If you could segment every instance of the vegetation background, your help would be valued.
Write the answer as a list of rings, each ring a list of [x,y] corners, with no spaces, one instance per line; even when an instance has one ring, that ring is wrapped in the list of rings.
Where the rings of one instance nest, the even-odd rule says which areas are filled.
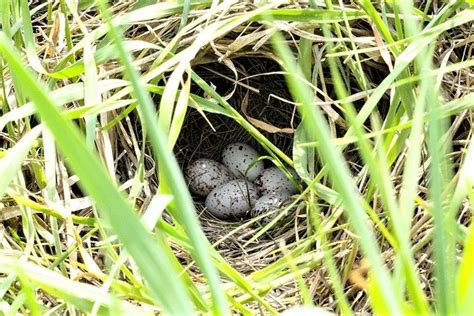
[[[319,306],[334,314],[419,315],[468,315],[474,308],[474,232],[471,223],[473,201],[474,157],[473,135],[474,77],[473,67],[474,13],[472,1],[330,1],[179,1],[5,0],[0,2],[1,119],[0,123],[0,313],[7,315],[154,314],[184,315],[201,314],[273,315],[298,305]],[[295,169],[305,184],[294,203],[279,211],[277,218],[263,227],[257,218],[232,223],[219,221],[203,211],[202,202],[190,196],[181,170],[190,160],[203,156],[216,157],[224,145],[237,139],[256,146],[268,164]]]

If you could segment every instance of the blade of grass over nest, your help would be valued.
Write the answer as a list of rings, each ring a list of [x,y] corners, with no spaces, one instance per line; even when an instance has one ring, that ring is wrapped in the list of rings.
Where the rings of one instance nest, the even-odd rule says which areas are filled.
[[[474,182],[474,148],[473,135],[471,130],[471,135],[466,141],[468,145],[467,149],[465,149],[466,153],[463,160],[464,160],[459,171],[458,175],[458,182],[454,191],[453,196],[449,204],[449,213],[456,213],[459,208],[471,189]]]
[[[331,281],[331,285],[337,299],[337,303],[340,309],[342,315],[352,315],[351,309],[347,298],[343,289],[343,283],[338,271],[336,262],[333,257],[334,253],[330,247],[329,249],[323,251],[324,259],[324,263],[327,269],[327,272]],[[312,224],[318,238],[323,246],[324,248],[328,243],[326,236],[327,232],[325,231],[321,218],[321,213],[319,208],[315,199],[315,195],[310,192],[311,196],[307,206],[311,219]]]
[[[19,294],[10,305],[8,311],[10,313],[5,316],[11,316],[18,315],[18,311],[21,309],[25,302],[25,294],[23,293],[19,293]]]
[[[360,4],[362,8],[366,11],[372,21],[375,25],[378,30],[381,34],[385,41],[390,44],[394,43],[394,40],[388,27],[385,23],[381,17],[379,12],[377,11],[373,5],[370,0],[363,0]],[[397,47],[393,46],[391,46],[395,55],[398,55],[398,51]]]
[[[24,295],[25,302],[29,310],[29,314],[33,316],[39,316],[43,314],[44,312],[44,308],[40,307],[40,306],[36,298],[34,287],[34,285],[20,273],[18,274],[18,278],[20,281],[20,285],[22,289],[20,295]]]
[[[89,33],[86,26],[83,23],[78,13],[73,6],[71,2],[68,2],[67,5],[83,35],[84,45],[83,51],[84,61],[84,106],[95,105],[101,104],[102,100],[97,87],[98,77],[92,44]],[[86,141],[93,149],[97,120],[97,115],[90,115],[85,118]],[[62,9],[65,14],[66,8],[62,0]],[[66,33],[70,30],[67,27]],[[71,42],[70,37],[67,43]],[[70,50],[72,45],[68,45]],[[69,23],[65,24],[69,26]]]
[[[313,146],[304,146],[302,145],[308,141],[308,137],[306,133],[305,126],[301,123],[296,129],[294,134],[293,141],[293,155],[294,167],[299,176],[308,183],[312,181],[314,176],[315,162],[315,151]]]
[[[300,108],[303,117],[303,121],[307,128],[308,132],[314,140],[318,139],[318,150],[335,186],[341,195],[342,201],[346,214],[360,239],[362,249],[372,265],[371,271],[378,288],[381,292],[381,298],[386,309],[385,314],[402,314],[402,305],[400,299],[393,289],[389,274],[381,261],[380,252],[375,237],[367,223],[367,216],[362,206],[360,198],[349,171],[340,151],[333,146],[327,123],[317,108],[313,106],[313,92],[305,85],[301,85],[301,78],[305,77],[294,61],[293,56],[280,34],[276,33],[272,39],[272,43],[287,72],[285,76],[291,93],[297,102],[303,104]]]
[[[25,159],[34,143],[41,133],[42,126],[37,126],[28,132],[19,140],[17,144],[7,151],[0,159],[0,198],[4,195],[6,190],[10,183],[20,170]]]
[[[451,19],[451,17],[456,11],[458,9],[461,7],[466,5],[465,1],[463,0],[453,0],[455,1],[450,1],[443,3],[445,4],[441,9],[431,20],[428,24],[427,27],[432,27],[444,22],[449,19]],[[472,1],[471,4],[467,9],[468,10],[473,10]]]
[[[48,76],[52,78],[48,83],[51,87],[55,81],[54,79],[65,79],[74,78],[79,76],[84,73],[84,65],[85,59],[81,59],[71,64],[65,61],[65,66],[58,64],[54,71],[49,73]],[[96,64],[103,64],[112,59],[116,58],[116,53],[110,45],[103,47],[99,47],[94,53],[94,59]],[[127,49],[133,52],[148,48],[153,50],[157,50],[162,49],[156,44],[138,40],[127,40],[126,45]],[[84,48],[87,45],[85,40],[83,39],[84,43],[83,44]],[[91,31],[88,36],[91,37]],[[90,43],[92,40],[90,37]]]
[[[184,122],[188,106],[190,96],[191,84],[191,78],[192,77],[188,76],[181,91],[178,91],[179,95],[177,100],[172,122],[170,128],[168,144],[169,148],[172,149],[176,143],[178,139],[180,132]]]
[[[402,229],[403,223],[399,219],[399,207],[395,197],[395,193],[390,176],[390,171],[386,159],[387,154],[384,149],[384,139],[380,135],[377,139],[375,154],[373,148],[365,137],[361,122],[357,121],[356,116],[356,111],[351,102],[344,102],[345,115],[348,121],[354,130],[354,133],[358,140],[358,149],[369,171],[371,178],[380,193],[381,199],[384,207],[389,213],[397,242],[396,248],[401,258],[406,276],[409,281],[409,292],[413,297],[416,308],[416,313],[421,314],[428,314],[428,308],[424,294],[416,273],[415,265],[413,261],[409,242],[401,243],[407,240],[403,236],[404,229]],[[341,79],[340,74],[333,58],[329,58],[328,60],[336,92],[338,99],[342,100],[346,99],[347,95]],[[323,27],[325,36],[329,36],[327,29]],[[401,297],[405,289],[400,289],[399,296]],[[375,114],[372,121],[378,125]],[[334,49],[329,42],[329,51]],[[374,290],[377,291],[383,290],[380,287]],[[376,125],[376,131],[381,129]]]
[[[23,35],[24,45],[29,64],[36,72],[43,73],[48,73],[43,67],[38,55],[34,38],[33,34],[33,30],[31,20],[28,0],[20,0],[21,7],[22,13],[22,18],[23,22],[21,35]]]
[[[109,34],[113,40],[127,75],[131,82],[133,89],[134,95],[138,102],[138,110],[144,128],[151,142],[152,148],[155,156],[159,161],[160,174],[163,174],[167,186],[173,194],[178,211],[172,214],[184,228],[189,237],[193,247],[190,251],[206,277],[212,294],[213,304],[212,308],[214,313],[225,315],[229,313],[225,296],[222,292],[218,275],[217,270],[212,263],[210,253],[208,248],[209,244],[204,234],[200,228],[195,207],[181,171],[176,159],[169,150],[167,144],[168,142],[164,134],[165,131],[161,130],[155,118],[156,114],[152,100],[142,84],[139,75],[132,64],[130,55],[126,51],[124,47],[121,35],[113,24],[111,18],[104,1],[99,1],[98,3],[102,15],[109,28]]]
[[[295,276],[295,280],[298,285],[299,291],[299,295],[304,305],[309,306],[314,306],[311,294],[309,293],[309,289],[304,279],[303,280],[303,275],[300,271],[296,263],[295,264],[295,259],[291,254],[284,244],[279,245],[280,250],[284,255],[285,260],[287,265],[289,269]]]
[[[471,298],[474,297],[474,269],[472,268],[474,265],[474,224],[471,222],[467,236],[464,242],[464,249],[463,256],[457,274],[457,286],[456,290],[457,302],[456,307],[458,308],[457,311],[460,315],[469,315],[474,309],[474,300]],[[467,187],[467,191],[471,207],[474,204],[474,192],[472,188],[473,181],[466,183]]]
[[[313,56],[312,52],[313,46],[313,42],[310,40],[305,38],[301,38],[299,42],[298,57],[298,62],[302,67],[306,80],[311,81],[312,68]],[[310,28],[312,29],[308,29],[308,32],[313,32],[315,28]]]
[[[432,202],[431,212],[434,219],[433,252],[435,262],[434,266],[436,297],[437,312],[444,315],[451,315],[455,314],[455,291],[454,276],[456,264],[455,261],[456,257],[455,240],[455,219],[451,217],[452,213],[447,212],[447,208],[443,199],[444,188],[448,188],[448,179],[451,179],[451,165],[447,157],[449,151],[448,141],[444,136],[447,130],[446,125],[446,119],[442,118],[437,89],[435,88],[426,97],[429,112],[428,119],[428,149],[431,157],[430,172],[429,195]],[[424,80],[430,80],[432,87],[437,87],[437,85],[431,77]],[[451,197],[451,191],[448,195]]]
[[[66,215],[56,209],[50,208],[33,201],[29,198],[15,192],[15,191],[7,189],[7,193],[19,206],[23,206],[29,208],[32,213],[43,213],[52,217],[58,219],[64,220],[71,219],[73,223],[90,226],[94,226],[96,222],[95,218],[79,216],[75,215]]]
[[[410,145],[407,151],[407,158],[405,162],[400,195],[399,199],[401,216],[399,221],[402,225],[401,230],[402,246],[410,244],[410,228],[413,218],[415,203],[415,199],[418,189],[418,177],[413,175],[417,174],[421,164],[422,146],[424,139],[424,120],[425,110],[430,100],[429,96],[433,94],[433,81],[434,75],[429,75],[432,69],[431,59],[425,56],[432,56],[433,51],[428,46],[419,53],[416,57],[416,69],[420,77],[420,84],[417,90],[418,97],[415,99],[414,110],[413,123],[410,135],[408,141]],[[405,18],[406,32],[410,35],[416,34],[418,27],[413,18]],[[409,1],[402,2],[401,10],[406,17],[410,16],[410,12],[413,8],[412,5],[408,5]],[[413,298],[415,303],[423,298]]]
[[[344,68],[349,67],[352,76],[356,78],[357,83],[362,91],[366,91],[369,89],[367,79],[362,67],[359,55],[351,53],[356,49],[357,45],[355,42],[357,37],[352,34],[351,28],[347,14],[347,10],[341,10],[343,19],[346,27],[348,35],[351,48],[347,47],[345,36],[342,31],[339,23],[335,23],[331,24],[332,28],[337,36],[331,37],[331,41],[328,41],[328,44],[337,41],[343,41],[337,45],[343,51],[351,52],[342,64],[338,59],[336,62],[341,74],[348,87],[347,89],[351,89],[350,86],[351,79],[344,75],[347,73]],[[333,5],[330,0],[324,2],[329,10],[333,10]],[[319,14],[325,17],[324,12]],[[317,83],[316,77],[314,82]]]
[[[470,93],[458,99],[455,99],[447,103],[446,103],[442,106],[444,117],[456,114],[466,110],[474,109],[474,93]]]
[[[463,256],[457,272],[457,288],[456,292],[458,313],[468,315],[474,308],[474,300],[471,299],[474,295],[474,271],[472,268],[474,265],[474,224],[471,223],[468,232],[463,244],[464,248]],[[450,206],[450,213],[457,210],[466,196],[467,194],[471,207],[474,205],[474,194],[473,190],[474,176],[474,142],[472,142],[472,134],[471,137],[464,160],[464,162],[460,170],[459,180]]]
[[[457,63],[451,64],[444,66],[441,68],[436,68],[428,70],[426,74],[433,75],[433,76],[438,75],[444,74],[457,71],[464,69],[468,69],[474,66],[474,59],[464,61]],[[403,85],[407,83],[413,83],[422,79],[422,75],[418,74],[409,78],[405,78],[400,80],[398,80],[394,83],[393,87],[398,87]]]
[[[183,12],[182,10],[180,25],[178,31],[182,29],[187,24],[189,15],[190,7],[190,0],[184,0],[183,3]]]
[[[420,167],[421,161],[422,147],[424,139],[424,115],[426,107],[426,94],[430,92],[431,85],[422,85],[420,92],[414,107],[413,123],[408,140],[407,140],[410,145],[407,151],[407,156],[404,167],[399,198],[398,200],[399,206],[398,222],[400,223],[400,242],[403,247],[411,244],[410,227],[412,223],[415,205],[415,200],[418,190],[418,177],[416,175]],[[418,299],[414,302],[421,301],[421,297]]]
[[[0,4],[0,12],[2,23],[1,22],[2,30],[6,35],[10,39],[12,35],[10,21],[11,17],[10,10],[10,1],[1,1]]]
[[[72,49],[73,45],[72,35],[71,30],[71,26],[68,20],[68,17],[69,13],[67,9],[71,9],[70,2],[65,3],[65,0],[61,0],[60,3],[60,12],[56,12],[56,17],[63,18],[65,19],[64,28],[65,38],[67,49],[70,50]],[[70,55],[68,59],[68,61],[73,62],[77,59],[75,55]],[[51,3],[49,3],[49,9],[51,10],[52,8]],[[70,10],[74,13],[75,10]]]
[[[362,10],[339,10],[317,9],[306,9],[277,9],[269,10],[263,14],[257,15],[250,20],[253,21],[258,21],[265,20],[265,15],[271,14],[275,21],[303,22],[312,24],[333,23],[341,22],[346,19],[351,20],[366,18],[367,16]]]
[[[47,125],[54,136],[59,148],[68,159],[71,167],[81,180],[80,185],[96,202],[102,214],[122,242],[128,252],[132,255],[146,280],[155,299],[162,303],[163,309],[171,313],[192,313],[192,309],[185,289],[179,279],[178,273],[171,263],[171,259],[164,256],[165,250],[160,248],[160,244],[153,241],[122,194],[118,192],[100,160],[92,153],[77,129],[72,123],[64,119],[42,85],[41,87],[30,73],[23,66],[20,58],[8,39],[0,32],[0,52],[8,62],[11,71],[29,88],[26,92],[36,106],[41,118]],[[167,284],[167,288],[163,288],[162,283]]]

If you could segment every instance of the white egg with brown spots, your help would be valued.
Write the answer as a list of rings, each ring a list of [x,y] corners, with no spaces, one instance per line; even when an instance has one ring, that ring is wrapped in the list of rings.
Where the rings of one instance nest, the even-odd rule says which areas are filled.
[[[288,192],[291,194],[297,193],[298,190],[289,178],[279,168],[275,167],[271,167],[264,170],[260,176],[256,179],[255,183],[257,186],[261,195],[267,194],[271,192]],[[291,172],[296,178],[297,176],[295,170],[291,170]]]
[[[254,207],[250,213],[251,217],[256,217],[267,213],[267,216],[261,217],[260,222],[265,225],[266,225],[278,215],[278,209],[285,207],[291,200],[291,194],[285,190],[281,192],[271,192],[264,195],[257,200]]]
[[[200,196],[206,197],[213,189],[234,179],[234,175],[222,164],[211,159],[202,158],[191,163],[186,170],[186,177],[190,191]]]
[[[257,187],[252,183],[243,179],[237,179],[229,182],[212,190],[207,197],[205,203],[208,212],[220,219],[239,219],[245,216],[245,214],[251,210],[255,204],[258,198]]]
[[[257,161],[259,155],[257,151],[250,146],[246,144],[242,143],[234,143],[227,146],[224,150],[222,154],[222,162],[235,176],[240,177],[246,177],[250,181],[254,181],[260,174],[264,169],[264,165],[263,161]],[[256,162],[253,164],[251,163]]]

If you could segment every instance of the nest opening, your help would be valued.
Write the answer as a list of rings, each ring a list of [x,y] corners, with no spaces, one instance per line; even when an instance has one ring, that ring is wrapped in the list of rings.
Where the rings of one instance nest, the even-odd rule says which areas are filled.
[[[230,96],[228,101],[243,117],[250,117],[265,123],[261,125],[257,122],[254,126],[269,140],[287,155],[292,157],[293,134],[288,131],[296,128],[300,121],[295,105],[290,101],[291,97],[278,64],[271,59],[259,57],[241,57],[231,60],[239,76],[236,81],[231,79],[236,75],[230,68],[218,62],[195,66],[194,70],[222,96]],[[204,231],[211,242],[216,244],[216,248],[229,260],[234,263],[234,267],[242,272],[250,272],[257,269],[251,262],[265,265],[281,256],[271,253],[278,250],[278,243],[282,238],[286,244],[290,244],[297,238],[296,233],[300,237],[304,234],[306,225],[303,219],[295,226],[296,215],[281,221],[270,231],[265,233],[256,241],[247,243],[261,227],[257,225],[246,225],[247,222],[235,222],[223,221],[215,218],[204,210],[204,199],[195,195],[194,199]],[[257,150],[260,155],[267,155],[265,151],[253,137],[231,117],[206,112],[204,117],[197,109],[190,108],[185,118],[182,130],[175,147],[175,153],[183,171],[190,162],[200,158],[209,158],[220,162],[223,148],[231,143],[240,142],[248,144]],[[198,87],[192,86],[193,93],[205,97],[205,93]],[[267,130],[270,125],[285,132],[274,132]],[[224,238],[236,228],[239,230],[232,238]],[[265,166],[270,167],[272,163],[265,160]],[[247,101],[247,107],[242,105]]]
[[[286,154],[291,156],[293,137],[292,133],[284,132],[296,128],[299,122],[299,118],[283,77],[279,72],[279,65],[274,61],[267,58],[253,57],[241,57],[232,61],[239,75],[238,82],[233,81],[234,73],[226,66],[219,62],[196,66],[195,70],[205,81],[214,86],[217,92],[223,96],[229,96],[228,102],[242,115],[251,117],[264,123],[261,125],[254,124],[262,134]],[[199,158],[209,158],[220,161],[222,151],[226,145],[236,142],[241,142],[249,144],[261,154],[266,153],[252,136],[232,118],[219,114],[205,112],[205,117],[195,109],[189,109],[179,138],[176,145],[176,156],[182,167],[186,166],[189,162]],[[263,124],[267,124],[283,130],[283,132],[270,132]],[[192,92],[205,97],[205,92],[194,85]]]

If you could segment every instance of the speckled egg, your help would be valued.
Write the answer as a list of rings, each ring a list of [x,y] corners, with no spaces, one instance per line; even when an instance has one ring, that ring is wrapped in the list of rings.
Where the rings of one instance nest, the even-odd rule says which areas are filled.
[[[186,178],[191,192],[201,196],[206,196],[215,188],[234,179],[234,175],[222,164],[216,161],[209,159],[198,159],[189,165],[186,170]]]
[[[227,146],[224,150],[222,154],[222,162],[235,176],[240,177],[244,177],[246,174],[246,178],[250,181],[254,181],[260,174],[264,169],[264,165],[263,161],[257,161],[247,172],[247,170],[254,160],[255,161],[259,156],[258,152],[248,145],[241,143],[234,143]]]
[[[254,207],[250,213],[251,217],[255,217],[259,216],[263,214],[269,213],[268,216],[261,218],[260,222],[265,225],[275,218],[279,214],[276,212],[270,212],[284,206],[285,204],[291,200],[291,193],[284,191],[282,192],[271,192],[264,195],[257,200]]]
[[[229,182],[212,190],[206,198],[205,205],[208,211],[215,216],[221,219],[237,219],[242,217],[249,211],[250,211],[255,204],[258,198],[257,189],[254,184],[243,179],[237,179]]]
[[[271,192],[280,192],[285,191],[291,194],[298,192],[298,190],[291,181],[279,168],[275,167],[271,167],[264,170],[260,176],[256,179],[255,183],[257,186],[261,195],[264,195]],[[290,171],[296,176],[296,172],[293,170]]]

